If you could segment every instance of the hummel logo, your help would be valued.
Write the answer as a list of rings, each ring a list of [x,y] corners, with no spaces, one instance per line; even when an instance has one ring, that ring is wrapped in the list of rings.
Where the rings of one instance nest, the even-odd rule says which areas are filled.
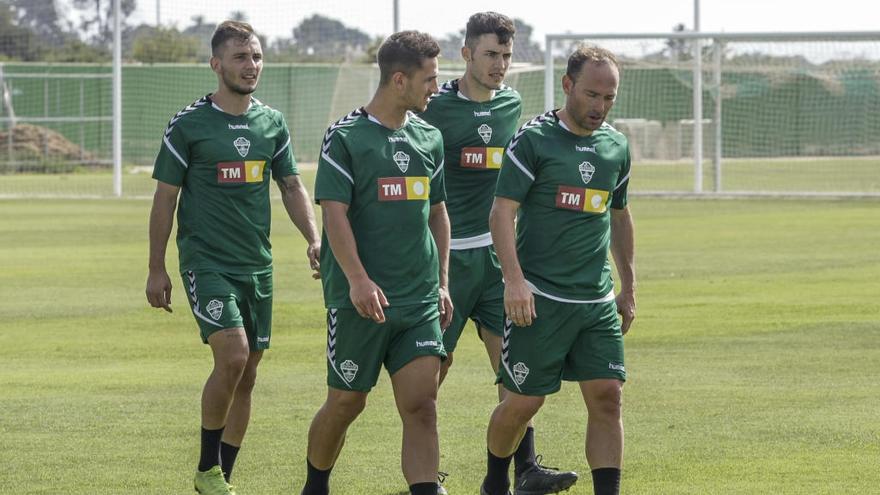
[[[249,130],[248,124],[228,124],[228,129],[231,130]]]
[[[388,141],[392,143],[399,142],[408,142],[406,136],[388,136]]]
[[[490,117],[491,115],[491,110],[487,110],[483,111],[474,111],[474,117]]]
[[[596,153],[595,145],[593,146],[580,146],[576,145],[576,151],[585,152],[589,152]]]

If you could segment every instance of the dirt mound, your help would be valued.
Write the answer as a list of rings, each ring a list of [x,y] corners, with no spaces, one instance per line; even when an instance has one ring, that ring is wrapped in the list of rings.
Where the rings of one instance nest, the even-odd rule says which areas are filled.
[[[85,166],[98,165],[96,156],[70,141],[63,135],[49,128],[25,123],[21,123],[9,130],[0,130],[0,164],[8,160],[10,144],[11,144],[13,160],[17,162],[13,168],[22,168],[17,166],[50,165],[61,164]]]

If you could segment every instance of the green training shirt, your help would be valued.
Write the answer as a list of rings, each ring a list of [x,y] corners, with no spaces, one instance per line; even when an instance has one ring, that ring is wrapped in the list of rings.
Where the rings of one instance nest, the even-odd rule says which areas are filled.
[[[447,208],[450,219],[453,249],[463,249],[490,245],[488,219],[492,204],[498,172],[501,167],[504,150],[517,128],[522,111],[521,96],[512,88],[505,86],[496,91],[492,99],[485,102],[478,102],[467,99],[459,90],[459,79],[443,83],[439,93],[432,98],[426,111],[421,114],[422,118],[440,130],[443,136],[445,160],[445,177],[447,192]]]
[[[400,305],[436,302],[439,294],[439,267],[438,250],[428,225],[430,206],[445,201],[443,170],[443,144],[440,132],[413,114],[408,114],[407,120],[399,130],[389,129],[361,108],[352,112],[329,127],[324,139],[318,166],[315,189],[315,201],[331,200],[349,204],[348,216],[357,246],[357,253],[368,275],[382,290],[391,305]],[[352,308],[349,283],[333,254],[325,230],[323,234],[321,257],[321,269],[325,303],[328,308]]]
[[[521,202],[517,226],[517,252],[524,276],[533,292],[564,302],[597,302],[611,300],[614,296],[608,252],[610,241],[610,208],[623,209],[627,204],[627,190],[631,163],[628,143],[625,137],[606,122],[589,136],[582,137],[570,132],[554,110],[536,117],[525,124],[515,134],[506,151],[495,195]]]
[[[232,115],[225,112],[212,101],[209,94],[179,111],[168,124],[154,167],[153,179],[182,188],[177,213],[177,241],[181,271],[212,271],[236,274],[257,273],[271,270],[271,244],[269,240],[271,219],[269,192],[270,178],[278,179],[297,173],[288,128],[281,113],[253,98],[247,111],[241,115]]]

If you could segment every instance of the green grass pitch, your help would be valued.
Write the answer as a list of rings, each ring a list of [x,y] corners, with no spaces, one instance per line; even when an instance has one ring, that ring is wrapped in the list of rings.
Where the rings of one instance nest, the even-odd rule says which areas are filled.
[[[713,201],[632,199],[637,235],[639,317],[626,340],[629,377],[624,394],[626,445],[623,493],[630,495],[866,494],[880,487],[880,320],[878,247],[880,240],[880,204],[876,201]],[[149,308],[142,293],[146,274],[148,200],[36,200],[0,200],[0,310],[5,318],[0,344],[0,492],[13,494],[189,494],[198,448],[199,394],[211,363],[209,349],[200,342],[179,281],[174,277],[173,315]],[[274,201],[275,297],[274,344],[261,365],[250,428],[233,477],[241,495],[297,494],[304,479],[306,430],[325,393],[325,328],[319,283],[309,279],[304,243]],[[469,326],[440,399],[441,469],[450,473],[447,484],[451,494],[475,494],[485,468],[485,429],[495,396],[485,352]],[[399,469],[400,430],[387,376],[383,376],[350,434],[331,481],[334,495],[400,494],[407,488]],[[576,470],[585,477],[569,494],[592,494],[583,452],[585,409],[574,385],[549,398],[537,421],[537,448],[548,464]],[[167,263],[173,274],[177,264],[173,241]]]

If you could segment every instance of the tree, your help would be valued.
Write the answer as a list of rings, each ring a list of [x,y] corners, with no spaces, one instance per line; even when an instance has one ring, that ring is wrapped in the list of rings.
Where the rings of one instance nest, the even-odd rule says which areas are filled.
[[[62,25],[62,17],[54,0],[11,0],[3,3],[8,3],[13,9],[18,26],[28,29],[49,45],[57,46],[66,42],[71,36]]]
[[[665,41],[669,56],[672,61],[681,61],[690,60],[693,58],[690,43],[684,39],[680,38],[672,38]],[[687,31],[687,29],[684,23],[678,23],[673,28],[673,32],[679,33]]]
[[[531,40],[533,29],[534,28],[520,18],[513,18],[516,31],[514,40],[513,53],[513,59],[518,62],[541,63],[543,62],[544,55],[538,43]]]
[[[16,15],[13,7],[6,3],[0,3],[0,59],[31,61],[39,60],[45,51],[45,47],[39,38],[29,29],[18,25],[16,21]]]
[[[61,46],[48,51],[41,60],[52,62],[101,63],[109,63],[112,58],[109,48],[89,44],[75,37],[70,37],[67,42]]]
[[[278,46],[286,46],[293,49],[297,55],[305,59],[322,60],[337,60],[357,58],[363,57],[372,40],[369,35],[357,29],[347,27],[338,20],[316,14],[311,17],[305,19],[293,29],[293,38],[292,43],[283,44]]]
[[[79,28],[84,32],[89,32],[94,33],[92,39],[95,43],[104,44],[111,43],[113,38],[113,0],[73,0],[73,6],[83,12],[83,17]],[[136,0],[120,0],[121,18],[120,22],[123,29],[127,28],[126,19],[136,10]]]
[[[198,45],[199,41],[195,38],[181,33],[175,28],[164,28],[160,27],[135,38],[133,42],[132,57],[137,60],[146,63],[189,63],[197,61]]]
[[[463,29],[456,33],[449,33],[444,37],[437,40],[441,50],[441,57],[450,63],[461,63],[461,49],[466,31]]]
[[[230,12],[229,16],[229,20],[241,22],[247,22],[248,20],[247,14],[243,11],[238,10]]]
[[[197,43],[197,61],[207,61],[211,55],[211,49],[210,42],[215,29],[216,25],[212,23],[208,23],[203,15],[196,15],[191,18],[192,24],[184,29],[181,33],[195,39]]]

